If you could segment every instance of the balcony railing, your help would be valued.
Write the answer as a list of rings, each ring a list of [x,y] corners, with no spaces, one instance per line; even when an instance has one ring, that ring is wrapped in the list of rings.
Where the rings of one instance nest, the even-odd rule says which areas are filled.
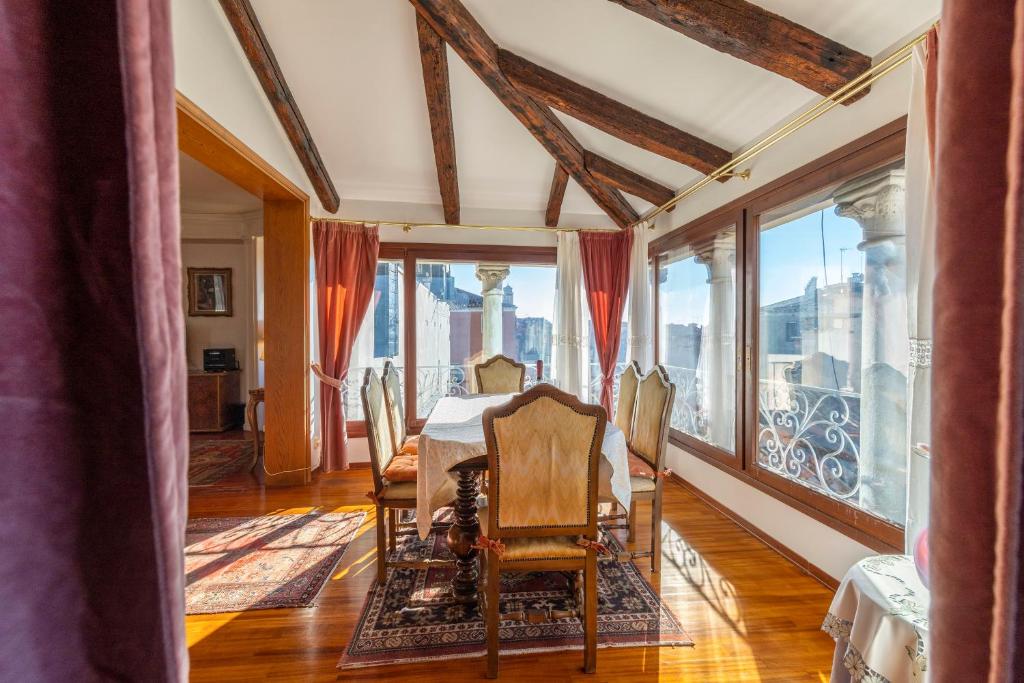
[[[757,465],[835,498],[856,502],[862,481],[860,445],[860,397],[858,393],[826,389],[780,381],[761,380],[760,385]]]

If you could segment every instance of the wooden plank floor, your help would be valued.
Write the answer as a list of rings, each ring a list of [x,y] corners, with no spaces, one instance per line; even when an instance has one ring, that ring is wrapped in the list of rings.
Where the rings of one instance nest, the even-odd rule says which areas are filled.
[[[829,590],[679,485],[666,484],[664,524],[668,533],[661,575],[652,582],[695,641],[694,648],[632,648],[599,650],[597,674],[588,676],[579,671],[581,656],[577,653],[512,656],[501,658],[501,678],[510,681],[749,681],[828,681],[833,643],[819,628],[831,598]],[[192,681],[326,681],[331,680],[482,681],[485,663],[479,659],[339,671],[335,668],[374,579],[374,515],[364,496],[371,486],[368,469],[319,476],[311,486],[266,490],[251,485],[246,475],[217,488],[192,491],[189,503],[190,517],[231,516],[305,512],[316,506],[326,510],[368,509],[367,521],[337,567],[314,608],[270,610],[186,617]],[[637,544],[646,545],[649,535],[641,531]],[[649,519],[646,505],[640,506],[641,520]]]

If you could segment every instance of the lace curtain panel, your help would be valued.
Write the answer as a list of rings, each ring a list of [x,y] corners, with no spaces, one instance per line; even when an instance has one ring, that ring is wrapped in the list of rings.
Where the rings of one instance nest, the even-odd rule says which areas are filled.
[[[582,398],[583,381],[584,326],[582,302],[582,270],[578,234],[574,232],[559,232],[557,239],[555,308],[554,317],[554,360],[553,375],[556,385],[562,390]]]

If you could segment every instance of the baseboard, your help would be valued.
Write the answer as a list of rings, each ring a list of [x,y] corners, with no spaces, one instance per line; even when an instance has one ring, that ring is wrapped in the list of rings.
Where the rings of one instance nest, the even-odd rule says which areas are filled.
[[[770,548],[795,565],[801,570],[833,591],[838,589],[839,581],[795,551],[762,530],[674,472],[670,472],[670,480],[685,488],[696,496],[703,502],[728,518],[752,535],[760,540]]]
[[[350,462],[348,465],[348,469],[369,469],[371,465],[369,461],[358,461],[356,462]]]

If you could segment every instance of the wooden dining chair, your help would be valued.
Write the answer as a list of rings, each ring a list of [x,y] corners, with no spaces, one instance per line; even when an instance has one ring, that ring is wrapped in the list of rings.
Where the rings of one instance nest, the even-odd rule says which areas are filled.
[[[360,391],[365,420],[374,488],[368,495],[374,503],[376,511],[377,551],[377,581],[384,583],[388,566],[454,566],[454,561],[427,560],[416,562],[400,562],[391,560],[389,554],[395,550],[398,536],[417,533],[413,524],[399,524],[395,512],[416,508],[416,483],[417,475],[416,456],[410,456],[395,448],[388,411],[385,387],[381,379],[372,368],[366,368]],[[447,525],[435,525],[439,529]]]
[[[412,436],[408,435],[405,413],[405,406],[402,395],[400,379],[398,370],[391,360],[387,360],[383,367],[381,378],[384,388],[384,396],[393,448],[397,448],[396,457],[403,455],[416,457],[418,453],[418,435]]]
[[[634,539],[637,521],[637,501],[649,501],[652,505],[651,536],[651,548],[649,552],[632,553],[633,558],[650,555],[652,572],[660,571],[661,560],[661,533],[663,482],[667,474],[665,470],[665,459],[671,411],[675,394],[675,386],[670,380],[664,366],[657,365],[639,382],[631,432],[631,437],[628,441],[631,490],[631,503],[628,518],[630,542]]]
[[[477,393],[486,394],[520,393],[524,389],[526,365],[516,362],[512,359],[499,354],[474,367],[477,389]]]
[[[527,619],[526,614],[500,614],[500,573],[505,572],[554,571],[570,573],[576,609],[569,614],[547,614],[549,618],[580,616],[584,627],[584,672],[593,673],[596,667],[597,606],[597,552],[605,549],[597,541],[598,468],[607,416],[602,406],[584,404],[572,395],[542,383],[504,404],[483,411],[483,425],[488,457],[488,504],[481,514],[481,534],[475,547],[482,550],[482,591],[486,625],[488,678],[498,677],[499,621],[503,618]]]
[[[613,423],[624,433],[627,443],[630,441],[638,387],[642,374],[639,364],[634,360],[629,363],[620,375],[619,382],[619,393]]]

